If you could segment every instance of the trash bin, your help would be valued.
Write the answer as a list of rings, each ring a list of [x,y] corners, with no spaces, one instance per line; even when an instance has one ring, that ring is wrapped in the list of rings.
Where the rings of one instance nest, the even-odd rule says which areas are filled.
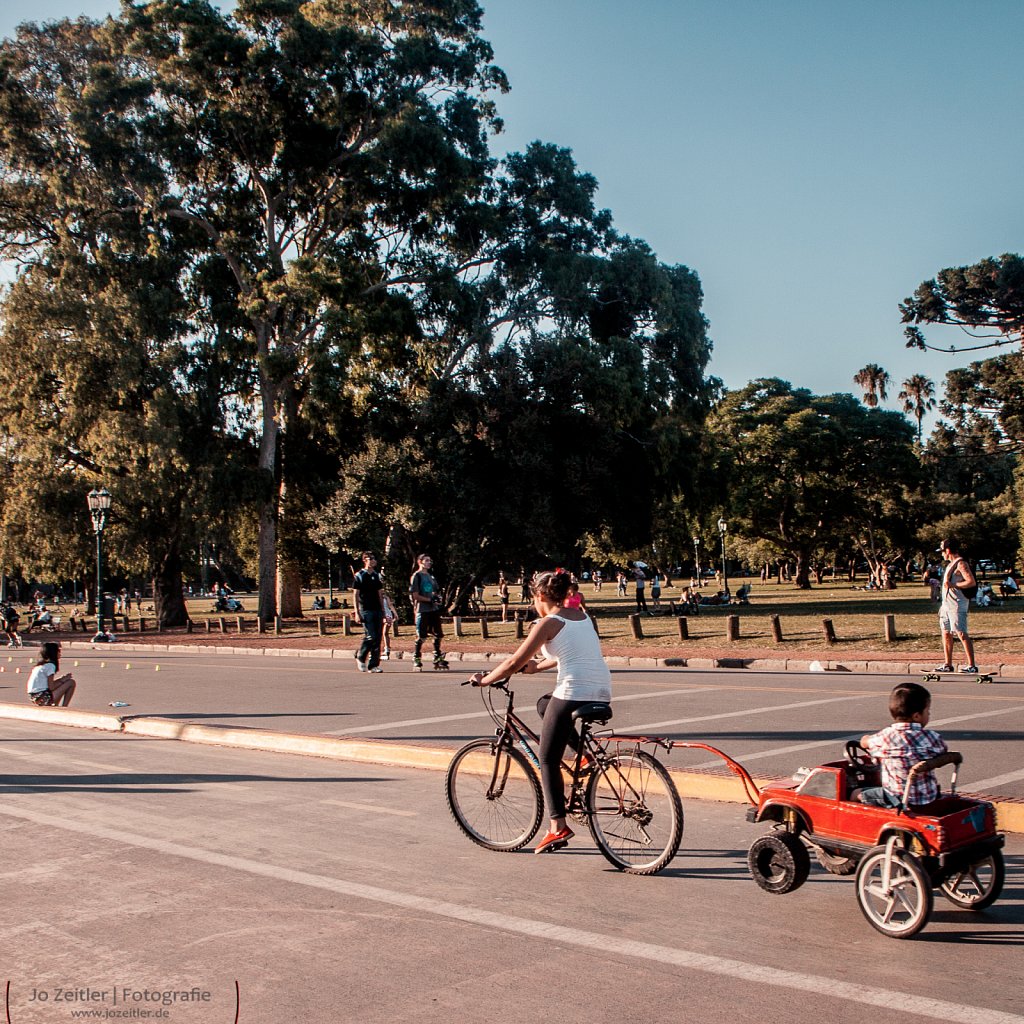
[[[104,619],[109,622],[112,622],[115,614],[115,595],[107,593],[103,595],[102,607]]]

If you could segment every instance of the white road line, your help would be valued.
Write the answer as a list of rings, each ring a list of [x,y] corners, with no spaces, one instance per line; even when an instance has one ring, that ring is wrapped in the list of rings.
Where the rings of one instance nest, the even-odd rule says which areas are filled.
[[[827,740],[809,742],[783,747],[778,747],[750,753],[743,753],[742,758],[743,763],[761,759],[823,747],[841,747],[848,739],[859,740],[865,734],[866,730],[851,735]],[[1024,710],[1024,706],[1004,708],[930,722],[929,726],[938,729],[950,724],[1016,712]],[[686,766],[690,768],[697,769],[719,766],[723,763],[719,759]],[[1024,777],[1024,771],[1006,780],[1013,782],[1015,778]],[[981,787],[980,783],[971,783],[972,787]]]
[[[480,711],[472,713],[379,723],[372,725],[341,730],[334,730],[322,734],[333,736],[346,736],[362,733],[370,733],[387,730],[484,718],[490,718],[486,711]],[[702,687],[697,689],[683,690],[679,689],[627,695],[613,699],[613,703],[630,700],[636,700],[675,695],[717,690],[717,687]],[[529,703],[525,706],[532,712],[533,704]]]
[[[987,793],[990,790],[1014,782],[1024,779],[1024,769],[1023,769],[987,779],[976,781],[969,784],[972,791]]]
[[[370,733],[393,729],[483,718],[489,717],[485,711],[473,712],[473,713],[380,723],[367,726],[341,730],[329,731],[321,735],[338,736],[347,736],[359,733]]]
[[[630,731],[651,730],[658,728],[666,728],[671,726],[755,715],[836,703],[877,698],[877,694],[860,694],[852,696],[847,696],[811,701],[800,702],[783,705],[774,705],[703,716],[634,725],[628,727]]]
[[[143,836],[29,810],[8,801],[1,801],[0,811],[16,818],[117,843],[287,883],[304,886],[472,925],[489,931],[510,933],[595,951],[601,954],[623,956],[771,987],[840,999],[892,1013],[914,1014],[955,1024],[1024,1024],[1023,1016],[992,1009],[930,998],[740,960],[716,956],[514,916],[316,874],[156,838]]]
[[[374,814],[386,814],[405,817],[414,817],[418,816],[418,812],[395,809],[375,805],[331,799],[322,799],[318,803],[329,805],[342,807],[355,810],[365,811]]]

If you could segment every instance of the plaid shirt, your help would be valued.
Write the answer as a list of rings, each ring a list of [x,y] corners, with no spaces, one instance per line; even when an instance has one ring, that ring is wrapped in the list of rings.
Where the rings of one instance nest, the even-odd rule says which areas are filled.
[[[923,728],[919,723],[896,722],[866,739],[865,748],[881,763],[883,788],[901,800],[905,791],[910,769],[914,764],[946,752],[948,747],[939,734],[933,730]],[[928,804],[940,796],[940,788],[933,772],[923,772],[916,775],[910,787],[909,800],[910,805]]]

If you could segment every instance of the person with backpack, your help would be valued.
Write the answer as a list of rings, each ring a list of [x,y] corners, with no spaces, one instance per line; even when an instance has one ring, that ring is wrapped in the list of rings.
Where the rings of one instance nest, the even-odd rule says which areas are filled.
[[[948,563],[942,578],[939,618],[944,658],[944,663],[934,670],[940,673],[949,673],[955,671],[952,662],[954,635],[961,641],[968,663],[959,669],[964,673],[978,674],[973,643],[969,635],[967,621],[970,600],[977,595],[978,585],[973,569],[961,553],[959,541],[954,536],[942,541],[939,550]]]

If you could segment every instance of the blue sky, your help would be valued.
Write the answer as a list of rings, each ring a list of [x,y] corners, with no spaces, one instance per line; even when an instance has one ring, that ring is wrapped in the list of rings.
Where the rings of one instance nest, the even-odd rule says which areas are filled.
[[[612,210],[619,230],[648,241],[664,262],[690,265],[701,276],[715,350],[710,370],[735,389],[757,376],[779,376],[820,393],[853,390],[852,375],[869,361],[883,365],[894,379],[889,408],[905,377],[920,371],[936,382],[966,358],[905,350],[897,303],[941,268],[1024,249],[1024,206],[1021,195],[1024,137],[1018,127],[1024,94],[1019,47],[1024,35],[1024,5],[1017,0],[861,0],[854,4],[827,0],[602,0],[483,0],[486,35],[513,88],[499,103],[507,131],[493,143],[498,154],[539,139],[570,147],[579,165],[600,180],[600,203]],[[117,6],[107,0],[6,0],[0,13],[0,35],[8,36],[19,21],[108,12]]]

